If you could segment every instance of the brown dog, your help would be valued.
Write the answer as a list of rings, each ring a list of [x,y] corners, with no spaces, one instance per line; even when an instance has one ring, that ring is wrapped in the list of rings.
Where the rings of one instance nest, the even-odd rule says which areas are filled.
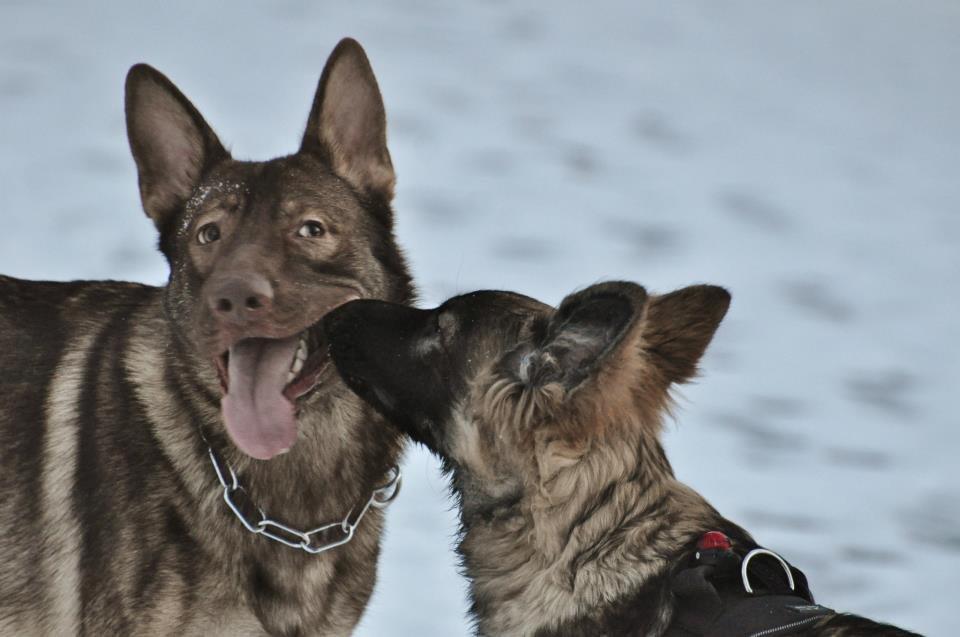
[[[139,64],[127,78],[127,124],[145,211],[156,226],[170,269],[169,285],[159,288],[116,282],[40,283],[0,277],[0,614],[1,635],[326,635],[351,633],[374,587],[383,518],[377,507],[390,493],[379,490],[399,456],[402,438],[342,384],[329,362],[320,320],[330,309],[352,298],[378,298],[406,304],[412,297],[410,278],[393,234],[393,170],[386,144],[384,106],[363,48],[348,38],[335,48],[322,74],[299,152],[266,162],[234,161],[192,104],[158,71]]]
[[[430,311],[371,301],[356,301],[334,311],[324,320],[335,364],[349,385],[407,433],[437,454],[451,473],[453,490],[461,505],[462,537],[459,549],[471,586],[474,618],[482,635],[649,635],[731,637],[737,635],[908,635],[904,631],[815,605],[802,573],[760,549],[747,533],[714,510],[698,493],[676,480],[659,440],[673,385],[689,380],[728,307],[730,295],[720,287],[697,286],[650,298],[639,285],[623,282],[598,284],[566,298],[556,310],[528,297],[502,292],[479,292],[457,297]]]

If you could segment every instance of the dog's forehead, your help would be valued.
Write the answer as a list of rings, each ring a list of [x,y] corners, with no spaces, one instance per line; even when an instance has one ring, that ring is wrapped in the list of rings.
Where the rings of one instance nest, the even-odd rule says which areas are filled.
[[[517,293],[494,290],[482,290],[454,297],[443,304],[438,310],[443,314],[451,316],[460,324],[474,324],[482,326],[486,324],[491,320],[501,320],[505,318],[514,318],[521,320],[530,315],[541,314],[551,311],[551,307],[535,299]]]
[[[229,161],[222,165],[202,182],[186,205],[187,213],[194,213],[214,207],[230,208],[240,204],[247,210],[268,211],[279,216],[297,216],[313,210],[333,214],[349,214],[359,208],[359,204],[349,188],[322,163],[310,158],[295,155],[264,162]]]
[[[332,213],[347,213],[360,209],[359,203],[351,189],[324,164],[309,157],[296,155],[266,163],[258,175],[258,183],[262,185],[263,191],[272,197],[278,210],[283,214],[298,215],[308,211],[319,209]]]
[[[234,205],[249,194],[249,187],[246,180],[240,175],[227,173],[211,175],[198,186],[191,197],[186,203],[185,208],[188,215],[195,214],[212,206],[223,205]]]
[[[480,370],[482,361],[498,356],[513,345],[531,315],[539,315],[551,309],[547,306],[529,297],[513,293],[496,291],[478,291],[452,298],[439,307],[434,312],[440,332],[467,357],[463,362],[472,362],[474,370]]]

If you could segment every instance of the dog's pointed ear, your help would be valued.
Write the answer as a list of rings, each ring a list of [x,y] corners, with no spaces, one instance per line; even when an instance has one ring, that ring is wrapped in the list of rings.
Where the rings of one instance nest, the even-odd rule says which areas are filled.
[[[393,198],[395,175],[386,142],[386,119],[384,106],[377,82],[367,56],[358,42],[346,37],[333,50],[322,73],[301,145],[301,151],[318,154],[329,161],[335,173],[361,192],[388,202]]]
[[[695,285],[665,295],[652,297],[648,303],[643,334],[644,349],[652,362],[661,372],[668,383],[684,383],[696,374],[699,361],[727,312],[731,298],[729,292],[722,287],[707,285]]]
[[[607,282],[592,286],[565,298],[550,319],[541,343],[518,359],[517,377],[526,384],[534,387],[559,382],[568,393],[577,388],[593,375],[612,354],[624,343],[636,324],[642,319],[647,293],[643,287],[629,282]]]
[[[128,71],[125,90],[125,107],[128,138],[138,172],[141,198],[144,209],[163,235],[176,211],[188,200],[207,169],[230,156],[197,110],[166,76],[146,64],[137,64]]]

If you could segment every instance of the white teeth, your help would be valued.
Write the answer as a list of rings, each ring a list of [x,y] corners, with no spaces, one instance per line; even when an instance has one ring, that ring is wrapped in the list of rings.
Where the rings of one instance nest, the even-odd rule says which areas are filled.
[[[298,374],[302,370],[303,366],[303,359],[296,358],[291,368],[291,372],[294,374]]]
[[[299,340],[299,345],[292,362],[291,367],[288,373],[286,382],[289,383],[300,373],[309,354],[307,342],[305,336],[301,336]]]

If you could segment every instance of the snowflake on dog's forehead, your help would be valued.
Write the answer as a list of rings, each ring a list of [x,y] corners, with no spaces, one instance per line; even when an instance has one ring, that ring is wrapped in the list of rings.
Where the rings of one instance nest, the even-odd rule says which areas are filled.
[[[233,181],[218,181],[199,186],[185,205],[185,212],[177,232],[178,237],[182,237],[190,228],[196,216],[202,209],[207,200],[213,195],[248,195],[249,191],[244,183]]]

